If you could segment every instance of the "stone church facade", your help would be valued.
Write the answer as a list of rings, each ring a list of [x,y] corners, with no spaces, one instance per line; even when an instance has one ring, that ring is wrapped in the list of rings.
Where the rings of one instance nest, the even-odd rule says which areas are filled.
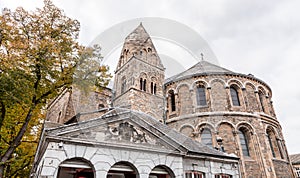
[[[294,177],[281,128],[272,105],[272,91],[267,84],[254,76],[236,73],[203,60],[187,70],[170,78],[165,79],[163,66],[150,37],[141,23],[135,30],[126,37],[117,67],[115,71],[114,90],[105,89],[100,93],[93,92],[83,97],[79,90],[67,89],[49,105],[44,129],[41,137],[32,171],[32,177],[60,177],[69,178],[73,177],[126,178],[228,178],[246,177],[251,178],[262,177],[279,178]]]

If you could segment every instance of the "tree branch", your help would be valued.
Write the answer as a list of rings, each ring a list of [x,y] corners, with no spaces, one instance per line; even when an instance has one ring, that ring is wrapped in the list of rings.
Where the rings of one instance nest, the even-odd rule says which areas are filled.
[[[34,107],[31,107],[28,112],[24,123],[23,124],[20,130],[17,135],[12,142],[9,147],[3,155],[1,155],[1,159],[0,161],[4,163],[7,161],[12,154],[16,148],[21,142],[21,140],[26,131],[27,127],[32,116],[32,113],[34,109]]]
[[[13,177],[20,171],[29,166],[31,161],[30,161],[33,156],[34,158],[34,155],[31,155],[29,160],[28,158],[27,160],[25,159],[24,158],[23,163],[21,167],[17,169],[9,175],[12,177]]]
[[[42,101],[42,100],[46,98],[53,93],[54,90],[61,88],[69,84],[72,84],[70,83],[72,82],[68,83],[69,82],[65,83],[63,82],[62,84],[58,85],[55,86],[46,92],[42,94],[39,98],[36,99],[36,104],[40,104]]]
[[[0,117],[0,130],[1,130],[3,123],[5,117],[6,111],[5,105],[3,101],[0,101],[1,112]],[[1,139],[1,135],[0,137]]]

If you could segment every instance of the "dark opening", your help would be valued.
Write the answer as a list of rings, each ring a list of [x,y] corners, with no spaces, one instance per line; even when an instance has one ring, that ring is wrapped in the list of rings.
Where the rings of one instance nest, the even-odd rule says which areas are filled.
[[[146,91],[146,79],[144,79],[143,88],[144,91]]]
[[[120,162],[118,163],[117,163],[111,167],[107,175],[107,178],[138,178],[136,169],[128,163],[124,162]]]
[[[172,113],[174,111],[176,111],[176,104],[175,99],[175,95],[173,91],[170,91],[169,93],[170,97],[171,109]]]
[[[246,156],[250,156],[249,152],[248,141],[246,135],[243,130],[239,130],[239,134],[240,142],[242,150],[243,155]]]
[[[175,177],[172,171],[168,169],[163,166],[158,166],[153,169],[152,170],[150,173],[149,178],[175,178]]]
[[[80,159],[71,159],[63,162],[59,167],[58,174],[58,178],[94,178],[94,171],[91,165],[85,161]]]
[[[212,136],[211,132],[208,128],[204,128],[202,132],[201,133],[201,142],[206,145],[210,147],[212,147]]]
[[[196,93],[197,100],[197,104],[200,106],[205,106],[207,104],[206,99],[205,87],[203,86],[198,86],[197,89],[197,95]]]
[[[233,106],[240,106],[240,102],[238,94],[238,92],[235,88],[231,86],[230,89],[230,90],[232,101]]]
[[[259,98],[261,106],[262,111],[265,112],[264,103],[264,96],[262,92],[259,92]]]

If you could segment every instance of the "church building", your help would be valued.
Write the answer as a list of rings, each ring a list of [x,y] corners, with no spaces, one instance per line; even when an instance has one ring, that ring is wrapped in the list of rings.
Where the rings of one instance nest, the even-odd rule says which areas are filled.
[[[113,89],[106,88],[100,92],[93,92],[86,96],[87,100],[93,102],[82,102],[84,97],[80,91],[74,89],[66,89],[49,105],[45,123],[37,151],[32,171],[32,177],[55,178],[204,178],[289,178],[294,176],[281,128],[273,107],[271,88],[263,81],[253,76],[234,72],[203,60],[186,70],[169,78],[165,79],[165,69],[151,39],[142,24],[141,24],[126,37],[115,72],[114,85]],[[80,109],[85,107],[85,113]]]

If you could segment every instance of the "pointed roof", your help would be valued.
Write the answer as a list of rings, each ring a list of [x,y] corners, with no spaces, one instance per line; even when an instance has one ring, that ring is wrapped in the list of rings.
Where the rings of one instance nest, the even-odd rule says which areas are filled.
[[[151,38],[149,34],[147,32],[141,22],[125,39],[123,46],[118,64],[116,71],[117,71],[127,62],[134,58],[138,59],[147,63],[164,71],[164,67],[158,55]]]
[[[219,74],[236,74],[236,73],[224,68],[206,61],[202,60],[190,68],[181,73],[178,74],[166,79],[165,84],[176,81],[191,77],[200,75]]]
[[[141,22],[138,27],[131,32],[125,39],[125,42],[129,42],[129,40],[132,44],[132,41],[138,41],[142,43],[146,42],[150,37],[149,35],[143,26]]]
[[[239,159],[235,156],[231,155],[218,151],[207,146],[201,143],[194,141],[190,138],[170,128],[166,125],[160,122],[156,119],[151,116],[144,113],[122,108],[111,108],[111,110],[99,118],[63,126],[46,130],[46,135],[50,137],[59,139],[64,138],[70,141],[79,141],[83,139],[87,142],[91,142],[95,144],[99,144],[109,142],[115,146],[119,144],[124,146],[124,142],[120,141],[114,142],[112,138],[108,139],[96,140],[90,139],[87,137],[79,137],[75,134],[81,135],[86,132],[90,133],[86,135],[96,135],[89,132],[93,131],[97,131],[95,129],[107,128],[107,125],[114,123],[127,123],[132,128],[136,128],[135,132],[143,131],[143,135],[146,135],[146,138],[152,138],[152,142],[149,140],[143,143],[139,142],[134,143],[126,142],[125,143],[127,146],[136,148],[137,149],[146,149],[148,148],[162,150],[177,153],[194,154],[209,155],[213,157],[220,157],[232,159]],[[98,132],[105,132],[106,136],[107,131],[103,130],[99,130]]]

